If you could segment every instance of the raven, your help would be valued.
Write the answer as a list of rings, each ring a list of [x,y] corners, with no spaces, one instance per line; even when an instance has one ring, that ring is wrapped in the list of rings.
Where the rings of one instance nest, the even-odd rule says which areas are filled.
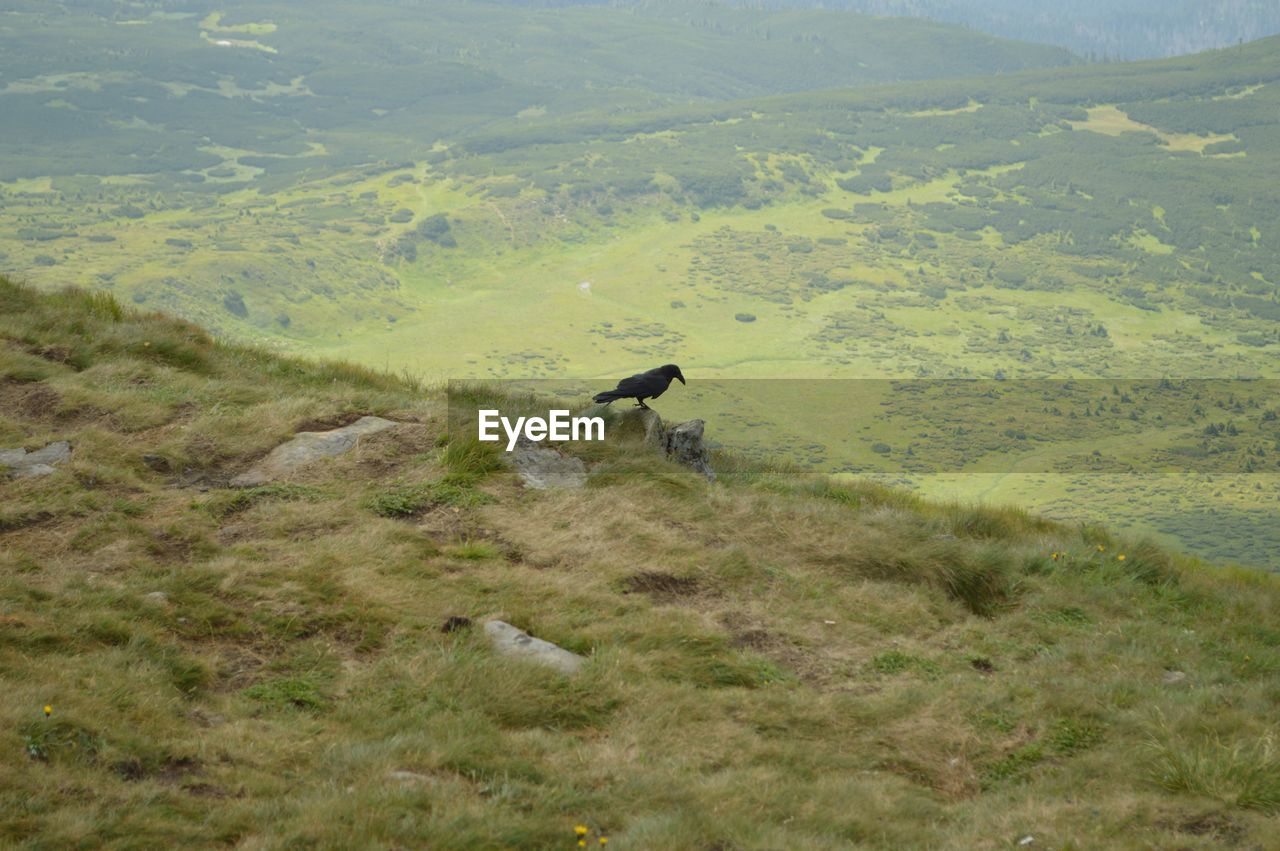
[[[620,381],[615,390],[598,393],[593,398],[593,402],[607,404],[621,398],[636,398],[639,408],[649,409],[644,400],[659,397],[667,390],[673,378],[685,384],[685,379],[677,365],[667,364],[639,374],[633,375]]]

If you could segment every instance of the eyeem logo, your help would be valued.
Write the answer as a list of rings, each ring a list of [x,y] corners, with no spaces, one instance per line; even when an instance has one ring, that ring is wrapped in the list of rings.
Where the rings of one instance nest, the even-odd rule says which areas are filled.
[[[550,410],[548,418],[534,417],[517,417],[513,425],[510,418],[501,416],[497,409],[483,409],[478,411],[478,439],[482,442],[498,442],[502,439],[498,432],[499,425],[507,438],[506,452],[512,452],[522,435],[531,442],[554,441],[604,440],[604,420],[600,417],[571,417],[569,410]]]

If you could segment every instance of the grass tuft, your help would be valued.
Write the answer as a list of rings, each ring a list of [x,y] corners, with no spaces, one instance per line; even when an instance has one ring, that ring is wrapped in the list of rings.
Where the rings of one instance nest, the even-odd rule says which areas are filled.
[[[1189,742],[1165,731],[1151,739],[1148,745],[1152,758],[1152,772],[1155,782],[1166,790],[1211,798],[1228,806],[1257,810],[1270,814],[1280,812],[1280,762],[1275,751],[1273,738],[1269,734],[1251,742],[1225,742],[1216,735]]]
[[[278,678],[254,685],[244,690],[245,695],[271,708],[279,710],[300,710],[308,712],[319,712],[327,707],[328,702],[323,695],[320,684],[314,679],[304,676]]]
[[[45,718],[28,722],[22,726],[21,731],[27,754],[31,759],[43,762],[59,760],[72,760],[92,763],[105,746],[104,740],[99,734],[84,726],[70,720],[59,718]]]
[[[221,519],[242,512],[264,501],[317,501],[326,498],[327,494],[319,489],[305,485],[289,484],[270,484],[241,490],[232,490],[219,493],[202,503],[200,507],[216,518]]]

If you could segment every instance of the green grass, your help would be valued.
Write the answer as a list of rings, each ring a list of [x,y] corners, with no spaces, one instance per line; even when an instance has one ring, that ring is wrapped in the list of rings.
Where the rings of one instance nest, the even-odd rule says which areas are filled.
[[[1252,742],[1228,742],[1216,737],[1176,737],[1166,732],[1151,741],[1153,774],[1157,782],[1170,791],[1200,796],[1214,800],[1228,807],[1252,809],[1271,814],[1280,812],[1280,783],[1277,779],[1280,763],[1274,749],[1274,739],[1268,736]]]
[[[1022,512],[966,509],[857,479],[837,481],[721,451],[717,485],[677,467],[642,463],[632,441],[592,448],[592,486],[570,491],[528,492],[498,457],[447,427],[447,391],[352,367],[307,364],[213,341],[193,328],[75,293],[44,295],[4,282],[0,284],[0,381],[3,446],[69,439],[75,453],[52,477],[7,482],[0,559],[0,747],[9,769],[0,785],[0,837],[15,846],[258,845],[492,847],[572,847],[574,824],[589,825],[619,848],[985,847],[1033,834],[1043,844],[1105,847],[1138,831],[1159,847],[1206,843],[1204,824],[1245,844],[1266,845],[1275,811],[1276,577],[1216,567],[1102,529],[1059,524]],[[234,492],[220,484],[300,428],[370,410],[402,424],[281,484]],[[589,658],[573,679],[492,654],[479,624],[496,617]],[[200,366],[153,360],[138,343],[184,334]],[[42,345],[80,350],[80,365],[31,355],[23,342],[38,336]],[[406,522],[402,512],[425,496],[442,502]],[[153,452],[170,460],[163,473],[140,460]],[[43,377],[13,379],[36,358]],[[476,626],[441,630],[459,616]]]

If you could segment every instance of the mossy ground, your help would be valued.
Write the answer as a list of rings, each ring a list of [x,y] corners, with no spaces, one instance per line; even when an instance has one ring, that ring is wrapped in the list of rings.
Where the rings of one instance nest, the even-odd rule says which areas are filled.
[[[592,478],[581,491],[529,492],[480,445],[447,431],[443,391],[347,365],[305,363],[216,343],[193,325],[120,309],[108,296],[42,294],[0,283],[0,446],[71,440],[75,455],[53,477],[5,482],[0,529],[0,838],[21,847],[208,845],[287,847],[575,848],[575,823],[606,833],[615,848],[1004,848],[1031,834],[1039,848],[1266,846],[1280,807],[1275,716],[1280,687],[1275,576],[1223,570],[1093,528],[1066,527],[1016,511],[931,503],[864,481],[841,483],[721,454],[717,485],[623,446],[591,447]],[[236,492],[223,483],[297,429],[337,423],[372,413],[404,423],[284,483]],[[491,655],[478,629],[441,630],[451,617],[501,618],[591,658],[573,680]]]

